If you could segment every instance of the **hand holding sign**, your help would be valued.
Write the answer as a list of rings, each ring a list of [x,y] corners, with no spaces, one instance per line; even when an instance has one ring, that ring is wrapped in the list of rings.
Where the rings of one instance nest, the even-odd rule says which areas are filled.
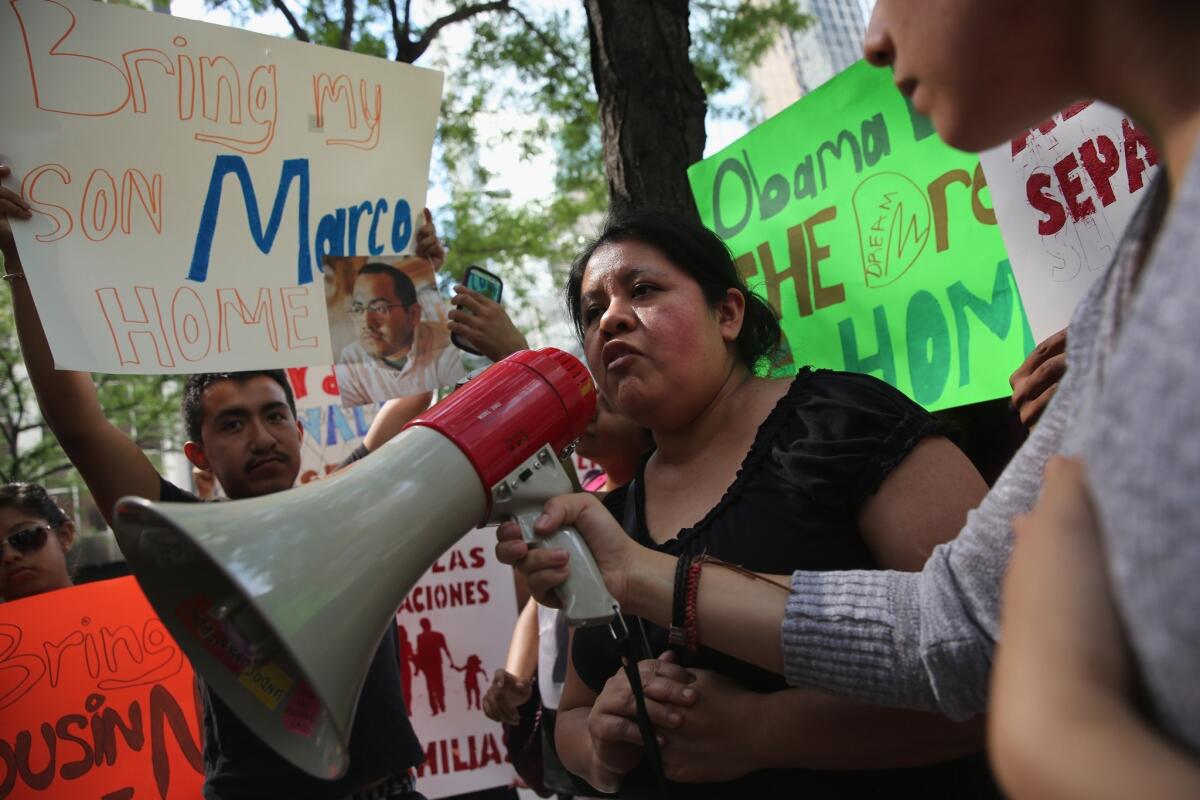
[[[19,258],[8,217],[24,220],[30,219],[32,215],[28,206],[20,196],[18,192],[3,185],[10,178],[12,170],[8,165],[0,164],[0,253],[4,258],[6,272],[12,272],[19,263]]]
[[[1066,370],[1066,351],[1067,329],[1064,328],[1039,344],[1009,379],[1013,389],[1012,404],[1016,409],[1023,425],[1028,429],[1032,429],[1053,396]]]
[[[429,261],[435,271],[440,270],[446,259],[446,251],[437,234],[438,233],[430,211],[427,207],[423,212],[424,223],[416,232],[416,244],[415,255],[419,258],[423,258]]]

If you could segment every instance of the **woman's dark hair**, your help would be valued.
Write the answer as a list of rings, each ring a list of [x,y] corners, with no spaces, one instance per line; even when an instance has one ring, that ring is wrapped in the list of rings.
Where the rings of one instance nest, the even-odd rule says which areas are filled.
[[[68,521],[68,517],[42,486],[30,483],[10,483],[0,487],[0,508],[15,507],[29,514],[44,519],[51,527],[57,527]]]
[[[585,267],[599,247],[619,242],[634,241],[654,247],[698,283],[707,302],[715,306],[731,287],[740,292],[746,301],[743,325],[735,343],[739,361],[753,371],[763,362],[774,366],[781,358],[781,330],[777,315],[763,299],[749,290],[736,268],[727,246],[717,235],[703,226],[676,213],[653,209],[636,209],[610,215],[597,238],[588,245],[573,262],[565,289],[566,301],[571,318],[580,337],[585,334],[580,300]]]

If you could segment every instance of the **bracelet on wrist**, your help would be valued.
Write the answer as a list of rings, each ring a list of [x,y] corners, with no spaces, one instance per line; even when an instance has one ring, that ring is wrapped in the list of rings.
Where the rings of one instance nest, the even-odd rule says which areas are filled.
[[[699,645],[697,612],[698,586],[702,567],[708,559],[702,555],[693,559],[688,570],[686,596],[684,617],[685,645],[687,652],[694,653],[698,651]]]
[[[668,634],[668,643],[673,649],[682,650],[686,645],[686,616],[687,583],[692,559],[687,556],[680,556],[677,560],[672,598],[672,611],[671,622]]]

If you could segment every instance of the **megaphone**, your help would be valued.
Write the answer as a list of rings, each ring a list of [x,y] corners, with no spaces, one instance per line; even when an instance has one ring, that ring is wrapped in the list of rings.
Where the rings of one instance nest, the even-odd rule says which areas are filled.
[[[333,780],[347,769],[349,737],[360,693],[375,650],[403,600],[431,564],[467,532],[485,521],[516,518],[530,544],[563,547],[571,552],[572,575],[561,591],[565,616],[575,626],[613,621],[619,611],[579,533],[567,528],[546,540],[533,536],[532,523],[549,497],[573,491],[573,482],[559,458],[583,432],[594,413],[596,396],[589,374],[578,360],[560,350],[521,351],[494,365],[414,421],[367,460],[351,468],[281,494],[215,504],[157,503],[129,496],[118,501],[113,515],[116,538],[149,601],[206,683],[258,737],[294,765],[314,776]]]

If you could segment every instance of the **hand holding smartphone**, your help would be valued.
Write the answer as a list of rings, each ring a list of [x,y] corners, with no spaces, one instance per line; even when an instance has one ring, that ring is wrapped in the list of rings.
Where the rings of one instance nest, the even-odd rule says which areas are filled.
[[[496,303],[501,301],[503,286],[503,282],[499,277],[476,265],[472,265],[467,267],[463,277],[463,284],[470,290],[483,295]],[[451,342],[461,350],[477,355],[485,355],[478,350],[467,344],[456,334],[451,334]],[[463,308],[464,313],[473,313],[468,309]]]

